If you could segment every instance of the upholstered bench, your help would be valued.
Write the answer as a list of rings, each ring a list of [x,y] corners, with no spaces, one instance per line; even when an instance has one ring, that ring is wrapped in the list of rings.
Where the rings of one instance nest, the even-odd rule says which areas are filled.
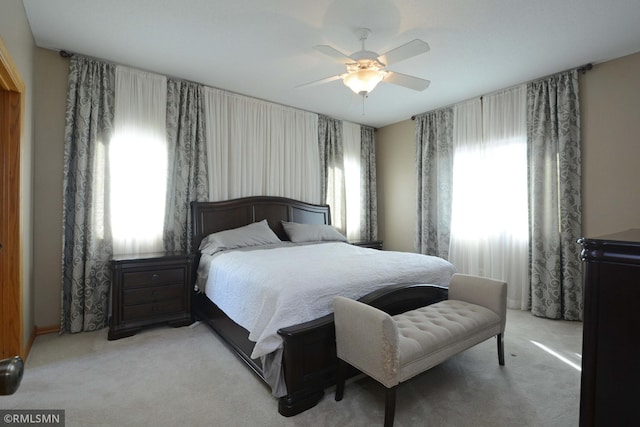
[[[506,321],[506,283],[486,278],[457,274],[452,277],[449,287],[448,299],[431,305],[393,316],[360,302],[337,296],[334,301],[337,353],[339,363],[335,399],[339,401],[343,396],[348,363],[386,386],[385,426],[392,426],[395,410],[395,392],[397,385],[429,369],[456,354],[496,335],[499,364],[504,366],[504,350],[503,337]]]

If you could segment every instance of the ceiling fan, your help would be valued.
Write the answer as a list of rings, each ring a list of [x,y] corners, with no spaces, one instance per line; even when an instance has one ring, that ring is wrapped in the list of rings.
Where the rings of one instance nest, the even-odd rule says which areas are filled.
[[[365,97],[374,89],[377,84],[381,81],[401,86],[418,91],[426,90],[431,81],[387,70],[388,66],[429,51],[429,44],[419,39],[412,40],[381,55],[365,49],[365,42],[372,30],[364,28],[357,30],[362,46],[361,50],[349,55],[343,53],[329,45],[322,45],[314,46],[315,49],[344,63],[346,67],[346,72],[341,74],[300,85],[299,88],[318,85],[340,79],[354,92]]]

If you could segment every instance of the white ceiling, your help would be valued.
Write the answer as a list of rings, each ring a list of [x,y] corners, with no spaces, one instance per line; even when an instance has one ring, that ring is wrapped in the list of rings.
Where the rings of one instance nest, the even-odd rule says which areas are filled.
[[[405,120],[410,116],[591,62],[598,63],[640,51],[640,0],[241,0],[23,0],[27,16],[38,47],[79,53],[150,71],[156,72],[354,122],[379,127]],[[429,42],[431,51],[399,63],[388,69],[430,80],[431,86],[421,93],[382,82],[364,102],[338,80],[327,84],[299,89],[300,84],[338,74],[345,70],[341,63],[313,49],[313,45],[328,44],[349,55],[361,48],[355,29],[364,27],[372,30],[366,48],[380,54],[416,38]]]

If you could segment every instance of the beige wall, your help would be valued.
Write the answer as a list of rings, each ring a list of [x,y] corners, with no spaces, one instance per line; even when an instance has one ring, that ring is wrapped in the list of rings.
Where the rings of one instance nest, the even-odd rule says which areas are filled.
[[[48,328],[58,326],[60,322],[60,312],[62,261],[62,194],[65,112],[69,62],[55,51],[37,48],[35,54],[35,77],[37,102],[34,112],[36,119],[34,161],[34,180],[35,184],[34,195],[34,234],[38,243],[34,246],[34,279],[36,291],[34,302],[35,306],[35,325],[39,328]]]
[[[33,182],[32,178],[34,141],[34,116],[33,112],[34,104],[34,55],[35,45],[21,0],[1,0],[0,5],[0,35],[12,58],[26,87],[25,95],[24,124],[20,166],[21,170],[21,232],[23,252],[23,264],[22,269],[23,281],[22,285],[23,299],[23,308],[24,344],[28,345],[32,336],[34,327],[34,304],[33,259],[32,255],[33,247]]]
[[[593,70],[580,77],[582,131],[583,141],[583,231],[586,236],[597,236],[631,228],[640,228],[640,53],[615,60],[596,65]]]
[[[631,228],[640,228],[640,53],[595,65],[593,70],[579,76],[580,83],[583,167],[583,235],[596,236]],[[379,234],[384,240],[385,250],[412,250],[415,226],[415,146],[414,121],[407,120],[378,130],[376,137],[378,154]]]

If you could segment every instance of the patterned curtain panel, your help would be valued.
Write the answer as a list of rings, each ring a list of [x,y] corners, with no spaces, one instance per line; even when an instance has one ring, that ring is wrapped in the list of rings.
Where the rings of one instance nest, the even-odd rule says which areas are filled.
[[[346,222],[346,215],[345,211],[346,201],[343,166],[344,160],[342,138],[343,125],[341,121],[323,115],[319,115],[318,120],[318,138],[320,157],[321,187],[321,201],[331,206],[332,224],[344,233],[344,229]]]
[[[377,192],[375,144],[375,132],[374,128],[366,126],[361,126],[361,181],[361,201],[361,220],[360,224],[361,228],[360,232],[362,240],[369,241],[377,239]]]
[[[173,79],[169,79],[167,83],[167,122],[168,166],[167,195],[164,237],[165,250],[170,251],[177,251],[188,252],[191,248],[191,233],[192,227],[190,211],[190,202],[195,201],[206,201],[208,197],[208,182],[207,159],[204,124],[203,97],[202,86],[194,83]]]
[[[112,251],[108,212],[109,170],[106,162],[108,147],[113,128],[115,76],[115,66],[75,55],[70,62],[69,83],[66,112],[64,155],[63,206],[63,237],[61,324],[61,332],[93,331],[105,327],[108,319],[110,280],[109,261]]]
[[[583,305],[580,252],[577,240],[581,235],[581,174],[580,119],[577,72],[574,70],[527,84],[528,120],[527,136],[529,149],[529,178],[531,253],[531,310],[534,315],[556,319],[578,320],[582,318]]]
[[[416,135],[417,187],[418,191],[417,200],[416,250],[420,253],[438,256],[448,260],[451,219],[453,160],[453,108],[447,108],[425,113],[416,117]]]

